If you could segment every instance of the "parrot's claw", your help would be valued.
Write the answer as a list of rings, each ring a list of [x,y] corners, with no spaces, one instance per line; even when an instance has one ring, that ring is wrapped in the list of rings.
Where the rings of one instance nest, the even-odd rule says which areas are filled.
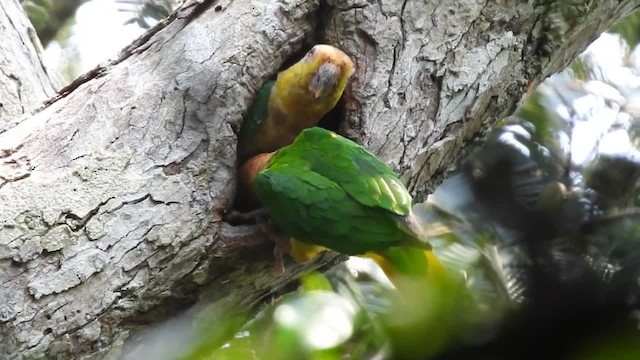
[[[283,255],[284,253],[290,254],[291,250],[291,246],[289,238],[276,229],[270,222],[263,222],[259,223],[259,227],[266,237],[273,241],[275,245],[273,253],[275,262],[275,271],[278,276],[283,275],[285,271]]]
[[[255,224],[263,222],[268,218],[268,213],[266,208],[261,208],[248,212],[241,212],[236,210],[232,210],[226,214],[223,218],[224,221],[232,225],[249,224]]]
[[[285,253],[290,253],[290,244],[288,240],[284,241],[280,238],[280,240],[275,240],[274,253],[273,251],[275,262],[275,271],[278,276],[284,275],[285,271],[283,255]]]

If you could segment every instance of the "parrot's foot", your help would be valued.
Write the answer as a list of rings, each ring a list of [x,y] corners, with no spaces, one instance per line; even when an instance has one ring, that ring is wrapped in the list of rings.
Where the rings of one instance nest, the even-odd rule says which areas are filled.
[[[283,253],[290,253],[291,249],[289,239],[285,237],[278,237],[274,238],[275,245],[274,248],[275,270],[276,274],[279,276],[283,275],[285,271]]]
[[[289,237],[282,233],[269,222],[263,222],[258,225],[260,229],[264,234],[267,237],[272,241],[273,241],[275,245],[273,253],[275,262],[275,271],[278,276],[283,275],[285,271],[283,255],[285,253],[289,254],[291,251],[291,246],[290,242]]]
[[[263,222],[268,218],[268,213],[266,208],[261,208],[248,212],[240,212],[236,210],[232,210],[223,217],[224,221],[232,225],[249,224],[255,224]]]

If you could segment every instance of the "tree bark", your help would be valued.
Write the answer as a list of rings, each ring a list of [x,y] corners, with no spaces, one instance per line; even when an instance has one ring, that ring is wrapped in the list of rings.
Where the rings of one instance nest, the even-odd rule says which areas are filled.
[[[0,135],[0,358],[43,356],[50,358],[115,358],[127,336],[194,303],[199,296],[251,305],[295,279],[299,272],[337,261],[331,254],[307,266],[288,265],[286,275],[278,278],[273,270],[272,246],[254,225],[231,226],[222,219],[234,196],[236,132],[258,86],[294,54],[315,41],[338,45],[355,59],[357,70],[344,97],[341,132],[365,145],[400,172],[417,200],[422,200],[454,165],[457,159],[498,120],[513,112],[525,91],[564,66],[598,34],[639,5],[637,1],[575,1],[569,11],[555,2],[541,1],[528,4],[516,0],[400,1],[225,0],[221,1],[191,1],[126,49],[118,60],[93,70],[64,89],[38,111]]]

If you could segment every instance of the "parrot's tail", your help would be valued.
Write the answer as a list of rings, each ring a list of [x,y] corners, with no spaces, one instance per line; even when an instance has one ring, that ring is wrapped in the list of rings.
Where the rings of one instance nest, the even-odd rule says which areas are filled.
[[[294,238],[290,238],[290,250],[289,254],[295,262],[300,264],[307,263],[317,257],[323,252],[328,250],[327,248],[317,245],[301,241]]]
[[[472,283],[482,291],[488,293],[497,292],[516,302],[524,301],[524,286],[522,269],[516,265],[521,260],[519,254],[510,247],[491,241],[490,237],[482,236],[484,230],[477,226],[477,219],[468,216],[464,211],[473,208],[470,195],[458,186],[461,179],[453,179],[449,185],[457,189],[444,194],[437,192],[429,197],[427,201],[413,205],[412,210],[413,222],[420,225],[420,242],[430,242],[434,255],[445,268],[461,272],[470,284]]]
[[[393,284],[396,278],[400,276],[410,276],[422,278],[429,280],[446,277],[448,272],[431,250],[424,250],[416,248],[402,247],[391,247],[379,252],[368,252],[364,254],[364,257],[371,259],[378,264],[378,265]]]
[[[427,202],[414,204],[408,216],[398,216],[396,220],[399,226],[409,235],[405,246],[415,247],[429,250],[433,247],[432,240],[437,237],[444,236],[452,232],[451,228],[437,218],[431,205]]]

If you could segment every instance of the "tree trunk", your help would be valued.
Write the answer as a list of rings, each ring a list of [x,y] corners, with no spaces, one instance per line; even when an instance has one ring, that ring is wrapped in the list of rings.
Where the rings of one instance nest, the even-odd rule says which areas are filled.
[[[639,5],[637,1],[577,0],[569,9],[550,1],[533,1],[537,6],[514,0],[403,1],[309,0],[191,1],[128,48],[113,62],[95,69],[62,90],[41,109],[0,135],[0,359],[39,356],[50,358],[116,358],[122,343],[131,333],[179,311],[199,299],[237,301],[249,307],[296,278],[301,271],[335,262],[335,256],[327,255],[307,267],[288,264],[286,276],[278,277],[273,270],[272,245],[251,225],[230,226],[221,219],[232,203],[234,192],[236,132],[258,86],[293,55],[315,41],[336,44],[355,59],[357,70],[345,95],[340,130],[374,152],[400,172],[418,201],[424,198],[474,140],[498,120],[513,112],[526,89],[563,67],[598,34]],[[29,62],[23,62],[23,73],[33,71]]]
[[[36,33],[22,9],[18,0],[1,0],[0,5],[0,32],[2,39],[0,43],[0,134],[16,122],[19,116],[27,113],[40,103],[54,95],[58,87],[57,77],[49,75],[41,59],[42,49]]]

